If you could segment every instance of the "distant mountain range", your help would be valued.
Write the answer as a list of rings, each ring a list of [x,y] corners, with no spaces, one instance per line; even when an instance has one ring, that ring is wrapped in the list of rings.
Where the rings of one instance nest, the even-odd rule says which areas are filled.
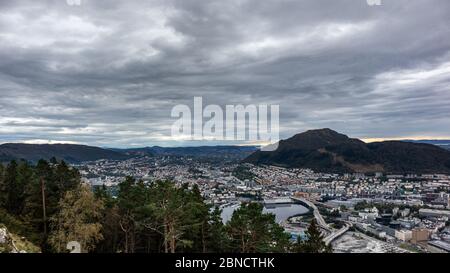
[[[190,156],[197,157],[220,156],[220,157],[227,156],[240,157],[243,159],[252,153],[258,150],[258,147],[254,146],[209,146],[187,147],[165,147],[156,146],[152,147],[148,147],[129,149],[112,149],[116,151],[132,156],[139,155],[153,155],[166,156],[170,155],[175,156]]]
[[[341,173],[348,172],[360,172],[413,173],[450,173],[450,151],[441,148],[431,144],[405,141],[390,141],[371,143],[366,143],[358,139],[353,139],[329,129],[313,130],[298,134],[289,139],[280,141],[278,149],[272,152],[257,151],[243,161],[247,163],[273,165],[287,167],[310,168],[316,171]]]
[[[20,160],[22,159],[35,162],[41,159],[45,159],[48,160],[53,157],[64,160],[71,163],[76,163],[86,161],[93,161],[101,159],[122,160],[128,157],[126,154],[111,150],[90,146],[67,144],[18,144],[13,143],[7,144],[0,145],[0,162],[5,162],[13,160]]]
[[[18,144],[12,143],[0,145],[0,162],[5,162],[13,160],[19,160],[23,159],[29,161],[35,162],[40,159],[44,159],[48,160],[53,157],[64,160],[71,163],[78,163],[88,161],[94,161],[102,159],[117,160],[123,160],[135,157],[144,156],[170,156],[214,157],[231,158],[241,160],[257,150],[257,147],[251,146],[214,146],[192,147],[186,147],[168,148],[155,146],[151,147],[128,149],[117,149],[101,148],[89,146],[68,144]]]
[[[435,145],[447,150],[450,150],[450,140],[402,140],[406,142],[417,143],[421,143]]]
[[[22,159],[35,162],[41,159],[49,159],[53,157],[74,163],[104,159],[115,160],[123,160],[143,156],[189,156],[202,158],[242,160],[249,163],[273,165],[288,167],[295,167],[310,168],[316,171],[331,172],[375,172],[398,173],[450,173],[450,151],[441,148],[449,148],[450,141],[442,140],[427,140],[419,141],[413,140],[376,142],[367,144],[360,140],[353,139],[329,129],[308,131],[279,142],[279,147],[276,151],[270,152],[259,151],[256,146],[212,146],[190,147],[150,147],[127,149],[115,149],[69,144],[46,144],[42,145],[34,144],[6,144],[0,145],[0,162]]]

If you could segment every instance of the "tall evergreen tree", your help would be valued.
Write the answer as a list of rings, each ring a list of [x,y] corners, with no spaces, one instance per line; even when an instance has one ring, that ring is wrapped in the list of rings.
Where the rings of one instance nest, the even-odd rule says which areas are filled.
[[[56,167],[54,177],[55,182],[58,188],[58,193],[60,193],[59,199],[63,196],[65,192],[75,189],[79,184],[80,180],[80,176],[77,170],[71,168],[63,161],[60,162],[55,165]]]
[[[163,248],[165,253],[175,253],[180,245],[187,247],[192,247],[192,241],[185,239],[184,235],[187,228],[193,224],[190,223],[186,225],[186,217],[189,217],[187,206],[189,205],[183,197],[183,190],[177,189],[174,183],[169,181],[158,181],[152,184],[151,191],[152,198],[150,203],[146,207],[147,211],[149,212],[150,218],[147,218],[145,226],[151,230],[155,231],[161,234],[163,238]]]
[[[6,204],[7,196],[7,187],[4,178],[4,173],[5,169],[3,163],[0,163],[0,208],[5,208]]]
[[[289,235],[285,233],[283,228],[275,222],[275,215],[263,213],[263,205],[256,203],[247,203],[241,205],[241,207],[234,212],[231,219],[227,224],[227,231],[231,239],[231,249],[233,252],[250,253],[284,252],[288,251],[289,245]]]
[[[23,215],[24,208],[26,204],[27,194],[27,185],[31,183],[33,183],[32,182],[34,178],[34,171],[30,165],[25,161],[21,161],[17,169],[16,188],[16,201],[15,214],[22,215]]]
[[[208,229],[210,213],[210,206],[206,205],[199,189],[198,185],[194,185],[190,191],[186,185],[180,189],[184,199],[185,213],[183,224],[184,228],[184,240],[193,243],[184,248],[185,251],[202,253],[207,252]]]
[[[206,252],[219,253],[228,251],[230,247],[230,243],[226,231],[226,227],[223,222],[222,215],[222,210],[216,207],[210,213],[209,217],[208,228],[208,232]]]
[[[310,224],[306,232],[306,240],[302,241],[300,237],[297,243],[294,247],[294,251],[300,253],[332,253],[332,249],[331,245],[327,245],[324,241],[323,235],[321,233],[318,227],[315,219],[313,219]]]
[[[14,160],[7,165],[4,177],[4,185],[6,194],[4,198],[4,206],[9,213],[17,213],[17,208],[20,204],[21,192],[21,188],[17,181],[17,170],[18,166],[17,162]]]
[[[148,190],[143,181],[137,181],[131,177],[127,177],[123,182],[119,184],[119,191],[117,200],[117,204],[120,211],[121,217],[119,224],[124,236],[124,252],[129,253],[133,253],[136,251],[137,235],[139,226],[138,222],[142,217],[142,207],[148,202]]]
[[[116,201],[108,190],[106,186],[102,185],[94,188],[94,194],[96,199],[101,201],[104,205],[104,209],[102,211],[102,216],[100,222],[102,226],[102,231],[103,239],[97,244],[96,251],[100,253],[115,253],[120,251],[121,230],[119,224],[120,219],[121,217],[119,208]]]

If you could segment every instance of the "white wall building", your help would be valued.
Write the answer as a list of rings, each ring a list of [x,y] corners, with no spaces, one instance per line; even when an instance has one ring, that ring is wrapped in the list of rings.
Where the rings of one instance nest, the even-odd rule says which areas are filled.
[[[406,242],[410,241],[412,238],[412,231],[406,230],[396,230],[395,233],[395,237],[399,240]]]

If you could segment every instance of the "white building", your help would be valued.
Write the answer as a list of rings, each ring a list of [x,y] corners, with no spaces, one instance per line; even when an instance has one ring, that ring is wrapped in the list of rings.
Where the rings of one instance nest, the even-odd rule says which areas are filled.
[[[442,210],[425,209],[421,209],[419,210],[419,214],[420,216],[431,217],[445,217],[443,216],[450,218],[450,211]]]
[[[412,238],[412,231],[408,230],[396,230],[395,233],[395,237],[399,240],[406,242],[410,241]]]

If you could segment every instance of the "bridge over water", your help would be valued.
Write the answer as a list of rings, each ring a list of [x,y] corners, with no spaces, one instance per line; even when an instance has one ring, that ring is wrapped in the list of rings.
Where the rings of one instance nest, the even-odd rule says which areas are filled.
[[[295,197],[291,197],[291,199],[302,204],[303,205],[312,209],[313,209],[313,213],[316,220],[319,226],[323,229],[329,232],[330,234],[324,238],[325,244],[329,244],[336,239],[348,231],[348,229],[353,225],[350,223],[346,222],[345,226],[341,229],[337,230],[333,228],[328,224],[326,222],[322,215],[321,215],[319,210],[315,204],[307,199]]]

